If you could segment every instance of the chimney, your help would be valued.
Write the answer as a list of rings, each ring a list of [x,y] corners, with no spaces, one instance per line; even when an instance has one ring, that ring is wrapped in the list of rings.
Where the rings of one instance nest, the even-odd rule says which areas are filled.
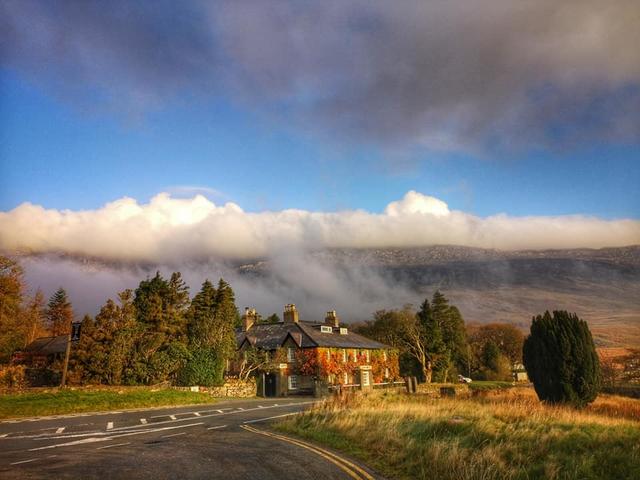
[[[245,307],[245,312],[242,317],[243,327],[243,331],[248,331],[257,321],[257,311],[253,308]]]
[[[329,325],[333,327],[339,327],[339,318],[337,315],[335,310],[331,310],[333,311],[328,311],[326,316],[325,319],[325,324]]]
[[[299,319],[298,312],[296,308],[295,304],[287,304],[285,306],[283,315],[284,323],[298,323]]]

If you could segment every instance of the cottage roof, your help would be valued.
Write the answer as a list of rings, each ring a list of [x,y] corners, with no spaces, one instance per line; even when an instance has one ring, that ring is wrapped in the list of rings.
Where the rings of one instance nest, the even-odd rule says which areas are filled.
[[[25,347],[22,351],[34,355],[49,355],[59,353],[65,353],[68,337],[68,335],[58,335],[60,336],[41,337],[36,339]]]
[[[347,329],[347,334],[341,334],[339,327],[331,327],[331,333],[323,332],[321,327],[329,327],[325,324],[316,322],[300,321],[296,323],[292,322],[286,323],[282,322],[274,324],[257,324],[252,326],[248,332],[240,330],[235,331],[238,348],[246,341],[251,345],[266,350],[274,350],[282,345],[285,340],[289,335],[301,348],[323,347],[340,348],[383,349],[391,348],[386,345],[350,331]]]

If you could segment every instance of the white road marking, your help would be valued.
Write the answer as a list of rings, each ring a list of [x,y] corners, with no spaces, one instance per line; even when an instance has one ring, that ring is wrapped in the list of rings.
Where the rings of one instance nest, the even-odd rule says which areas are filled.
[[[108,422],[106,428],[108,430],[110,430],[114,428],[114,423],[112,422]]]
[[[203,421],[198,423],[169,427],[165,427],[132,432],[113,435],[108,437],[93,437],[60,444],[51,445],[29,449],[28,451],[36,451],[54,448],[79,445],[82,444],[107,441],[126,436],[145,434],[181,428],[186,428],[201,425],[203,425]]]
[[[59,434],[63,433],[66,427],[60,427],[56,430],[55,434]]]
[[[123,443],[108,445],[95,448],[98,450],[111,448],[121,446],[130,445],[130,442],[125,442],[127,443]]]
[[[202,415],[198,418],[202,419],[219,416],[237,414],[243,412],[247,412],[261,410],[257,408],[248,408],[241,411],[239,410],[234,410],[227,412],[221,412],[216,414]],[[293,406],[313,404],[317,401],[305,401],[303,402],[293,402],[281,405],[275,404],[274,405],[265,407],[264,409]],[[192,420],[192,418],[188,417],[187,418],[183,418],[173,421],[171,420],[155,422],[152,424],[147,425],[149,426],[155,426],[170,423],[180,422]],[[114,428],[112,433],[132,429],[141,428],[141,425],[131,425],[122,427]]]
[[[227,425],[224,425],[220,426],[216,426],[207,428],[207,430],[211,430],[224,428],[228,426]]]
[[[217,409],[219,410],[215,410],[221,414],[223,413],[223,410],[221,409]]]
[[[266,408],[264,406],[260,405],[258,405],[258,408]]]
[[[245,409],[241,407],[237,407],[237,410],[244,411]]]
[[[9,464],[11,465],[15,465],[27,463],[32,462],[38,460],[37,458],[33,458],[35,459],[31,459],[15,462]]]
[[[193,413],[196,417],[200,417],[202,415],[198,412],[193,412]]]
[[[4,434],[0,434],[0,438],[4,438],[8,436],[9,434],[10,433],[6,433]]]
[[[279,415],[264,418],[251,420],[247,421],[244,421],[243,424],[248,424],[260,422],[270,420],[272,419],[285,417],[299,414],[302,412],[292,412],[294,413],[290,413]]]
[[[140,418],[140,423],[144,425],[148,424],[147,423],[147,420],[144,418]]]
[[[175,415],[169,415],[169,417],[170,419],[176,421],[174,420],[178,420],[177,419]]]
[[[187,432],[180,432],[178,433],[166,435],[161,436],[161,438],[166,438],[178,436],[187,434],[185,433]]]

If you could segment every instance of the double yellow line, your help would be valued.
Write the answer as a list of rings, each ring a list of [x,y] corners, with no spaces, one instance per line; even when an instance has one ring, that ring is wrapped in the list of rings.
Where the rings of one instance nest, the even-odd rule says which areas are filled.
[[[355,480],[374,480],[374,477],[360,467],[345,459],[329,451],[308,443],[295,439],[281,435],[257,429],[247,425],[241,425],[241,428],[254,433],[270,437],[296,445],[306,449],[324,458],[338,467]]]

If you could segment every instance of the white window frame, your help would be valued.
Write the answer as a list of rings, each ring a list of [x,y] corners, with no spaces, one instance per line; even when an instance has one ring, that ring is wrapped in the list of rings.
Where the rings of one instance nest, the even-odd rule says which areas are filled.
[[[389,368],[385,368],[384,375],[385,373],[385,378],[388,379],[390,378],[390,372]]]
[[[348,333],[348,329],[343,327],[340,327],[340,334],[343,335],[347,335]]]
[[[295,360],[295,348],[293,347],[288,347],[287,350],[287,361],[290,362],[294,362]]]
[[[370,363],[370,352],[369,350],[365,350],[366,362],[369,363]]]
[[[333,333],[333,328],[329,326],[321,326],[321,333]]]
[[[348,358],[347,354],[347,350],[346,349],[342,349],[342,359],[343,363],[347,363]]]
[[[327,348],[326,353],[326,360],[329,361],[331,360],[331,352],[329,348]]]
[[[369,386],[370,384],[370,372],[367,370],[361,370],[360,375],[361,373],[361,382],[362,386]]]
[[[289,375],[288,378],[288,389],[291,390],[297,390],[298,388],[298,376],[296,375]]]
[[[343,377],[344,385],[349,384],[349,376],[348,372],[344,372]]]
[[[386,350],[383,350],[382,354],[383,358],[383,362],[384,360],[386,363],[387,359],[387,354]]]

